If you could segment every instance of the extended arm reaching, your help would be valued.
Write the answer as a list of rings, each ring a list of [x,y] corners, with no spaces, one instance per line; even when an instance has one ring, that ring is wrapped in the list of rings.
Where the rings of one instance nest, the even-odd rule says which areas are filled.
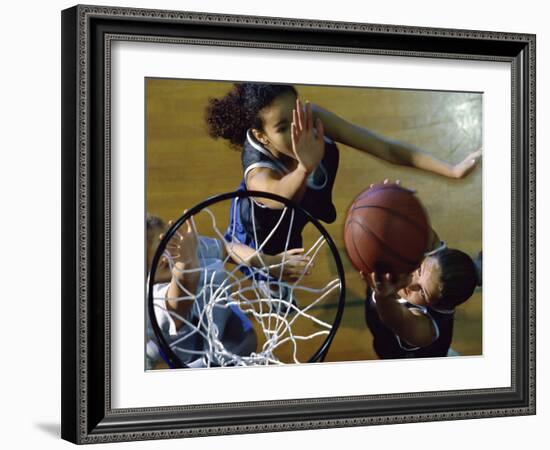
[[[436,335],[431,320],[424,315],[418,313],[417,310],[411,309],[399,301],[398,291],[409,284],[410,280],[410,275],[402,275],[396,280],[392,279],[391,274],[361,274],[361,275],[374,292],[374,297],[376,301],[376,307],[381,321],[402,340],[413,346],[424,347],[429,345],[433,342]]]
[[[314,116],[322,121],[326,134],[334,140],[394,164],[413,167],[451,178],[463,178],[472,171],[481,155],[480,149],[471,153],[462,161],[455,165],[448,163],[437,158],[416,146],[385,137],[367,128],[352,123],[329,111],[315,105],[313,108]]]
[[[297,279],[306,271],[306,276],[309,272],[310,265],[310,257],[304,254],[304,248],[291,249],[276,255],[270,255],[262,253],[246,245],[236,242],[225,242],[225,248],[234,263],[246,265],[258,268],[269,268],[270,274],[277,278],[282,275],[283,279],[289,281]]]

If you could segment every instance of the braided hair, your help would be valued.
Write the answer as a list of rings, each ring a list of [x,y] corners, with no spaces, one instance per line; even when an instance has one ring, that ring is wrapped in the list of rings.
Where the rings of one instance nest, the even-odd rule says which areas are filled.
[[[263,124],[259,112],[264,108],[272,104],[274,100],[284,94],[291,93],[297,97],[297,92],[294,86],[279,84],[245,83],[236,83],[230,92],[220,99],[216,98],[210,98],[206,110],[205,118],[209,135],[215,139],[222,138],[228,141],[231,147],[241,149],[246,137],[246,133],[249,128],[263,130]]]

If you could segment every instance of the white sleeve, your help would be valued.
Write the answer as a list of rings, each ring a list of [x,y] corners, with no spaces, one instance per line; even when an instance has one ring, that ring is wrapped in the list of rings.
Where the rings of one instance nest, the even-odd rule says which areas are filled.
[[[172,317],[168,312],[165,299],[169,287],[169,283],[158,283],[153,286],[153,296],[155,316],[157,320],[160,329],[165,333],[172,336],[177,335],[176,325]],[[150,324],[148,320],[148,330],[149,332]]]

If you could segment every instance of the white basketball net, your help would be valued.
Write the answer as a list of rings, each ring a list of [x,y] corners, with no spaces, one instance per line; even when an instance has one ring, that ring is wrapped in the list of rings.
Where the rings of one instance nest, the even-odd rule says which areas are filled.
[[[295,281],[288,282],[283,279],[283,270],[287,261],[284,256],[280,264],[267,266],[262,255],[262,250],[278,228],[287,214],[291,214],[285,249],[287,250],[294,217],[294,210],[284,208],[275,227],[263,242],[259,242],[255,234],[255,254],[262,263],[257,267],[247,266],[249,273],[245,275],[240,269],[242,265],[230,264],[230,254],[218,266],[217,271],[207,267],[207,262],[199,258],[199,267],[183,271],[183,275],[195,272],[202,273],[201,282],[196,292],[189,292],[182,283],[178,283],[185,295],[174,299],[180,302],[194,302],[193,317],[183,317],[166,308],[165,298],[154,297],[154,306],[157,311],[163,311],[184,324],[175,338],[168,339],[170,347],[189,367],[234,366],[248,366],[307,362],[324,341],[331,331],[341,287],[340,279],[333,273],[328,282],[310,282],[307,272],[311,270],[319,254],[333,256],[329,251],[321,252],[323,248],[327,249],[325,238],[315,229],[316,236],[304,253],[311,258]],[[223,310],[230,316],[236,307],[245,315],[255,331],[257,347],[244,355],[241,348],[238,352],[228,345],[219,326]],[[215,216],[210,209],[206,208],[197,213],[210,215],[213,236],[224,242],[224,237],[217,225]],[[174,261],[166,249],[164,254],[172,270]],[[251,201],[252,220],[254,225],[254,201]],[[201,345],[188,345],[191,339]],[[296,303],[290,301],[293,296],[297,299]],[[232,229],[233,242],[236,232]],[[327,314],[330,319],[320,318]],[[270,290],[266,288],[268,278]],[[236,200],[231,207],[236,208]],[[280,273],[275,278],[272,273]],[[194,228],[198,236],[202,235]]]

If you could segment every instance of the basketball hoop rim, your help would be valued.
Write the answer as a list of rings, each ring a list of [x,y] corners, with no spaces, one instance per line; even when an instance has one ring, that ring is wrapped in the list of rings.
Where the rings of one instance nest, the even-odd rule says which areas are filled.
[[[240,199],[254,197],[264,198],[281,203],[302,213],[316,227],[327,243],[335,260],[338,277],[340,281],[340,292],[336,314],[330,331],[325,340],[311,358],[306,362],[323,362],[341,322],[345,305],[345,274],[341,258],[337,248],[332,238],[321,222],[301,206],[295,202],[273,193],[249,190],[245,191],[238,190],[212,196],[197,204],[182,214],[168,229],[159,243],[152,260],[147,283],[147,308],[150,322],[162,355],[170,368],[189,368],[178,357],[170,347],[160,330],[154,309],[153,289],[157,266],[166,248],[167,244],[181,226],[189,219],[208,206],[226,200],[236,198]]]

